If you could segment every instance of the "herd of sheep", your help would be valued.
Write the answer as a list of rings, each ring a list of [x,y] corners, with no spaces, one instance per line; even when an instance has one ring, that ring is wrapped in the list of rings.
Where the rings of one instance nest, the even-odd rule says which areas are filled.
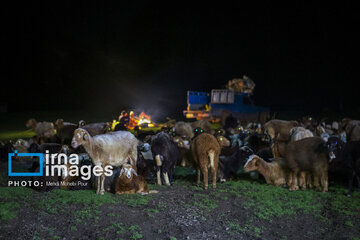
[[[66,122],[60,118],[54,124],[50,122],[38,122],[34,119],[27,120],[26,126],[33,129],[37,136],[28,140],[19,139],[15,143],[8,141],[0,143],[0,153],[1,161],[7,161],[7,154],[16,150],[22,152],[63,153],[67,154],[76,153],[83,157],[79,164],[87,164],[94,167],[110,165],[114,167],[114,174],[108,178],[104,174],[94,179],[90,179],[87,188],[95,187],[98,195],[107,191],[111,191],[117,194],[128,193],[140,193],[144,194],[156,192],[148,189],[147,182],[156,179],[157,184],[170,186],[175,178],[174,169],[177,165],[196,169],[198,186],[203,177],[204,189],[208,188],[209,177],[214,189],[218,181],[224,182],[236,178],[238,170],[243,167],[246,172],[258,172],[264,177],[267,184],[286,187],[290,190],[317,188],[324,192],[328,191],[328,171],[333,164],[346,170],[348,178],[348,197],[353,191],[353,186],[356,179],[360,190],[360,121],[347,119],[327,124],[323,121],[318,122],[311,118],[304,118],[300,121],[270,120],[264,124],[256,123],[241,124],[231,115],[223,120],[220,128],[213,129],[211,123],[205,120],[199,120],[195,122],[171,122],[156,132],[136,129],[134,133],[126,130],[113,131],[109,123],[97,123],[87,124],[82,119],[78,124]],[[61,182],[60,188],[70,188],[71,184],[63,184],[79,181],[79,177],[71,177],[60,172],[57,176],[34,177],[34,180],[45,182],[52,181]],[[43,185],[35,189],[42,191],[50,191],[54,186]],[[39,164],[32,159],[31,171],[38,171]]]

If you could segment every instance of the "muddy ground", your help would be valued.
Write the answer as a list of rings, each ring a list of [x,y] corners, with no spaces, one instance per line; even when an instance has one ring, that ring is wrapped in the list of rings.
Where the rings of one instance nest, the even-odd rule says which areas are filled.
[[[144,196],[138,195],[115,195],[107,192],[104,196],[96,195],[94,190],[73,191],[60,189],[45,193],[37,192],[29,188],[13,187],[6,187],[7,183],[6,170],[2,167],[0,194],[0,239],[258,239],[360,239],[360,193],[356,192],[350,199],[345,196],[346,189],[342,182],[331,182],[329,192],[325,194],[311,190],[291,192],[283,188],[266,185],[263,180],[253,180],[244,173],[240,174],[238,179],[222,184],[218,183],[217,189],[204,190],[200,187],[195,186],[195,173],[192,169],[176,168],[177,178],[171,187],[159,186],[150,184],[150,188],[158,190],[158,193]]]

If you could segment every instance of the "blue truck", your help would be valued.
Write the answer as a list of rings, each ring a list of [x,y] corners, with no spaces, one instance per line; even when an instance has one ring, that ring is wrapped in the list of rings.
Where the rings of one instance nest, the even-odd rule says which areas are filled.
[[[269,115],[270,109],[266,107],[255,106],[251,98],[252,93],[238,92],[228,89],[213,89],[210,93],[206,92],[192,91],[187,91],[187,108],[184,112],[185,118],[194,118],[198,120],[205,119],[213,121],[219,121],[224,113],[229,115],[230,111],[232,115],[240,120],[248,121],[252,121],[264,123]]]

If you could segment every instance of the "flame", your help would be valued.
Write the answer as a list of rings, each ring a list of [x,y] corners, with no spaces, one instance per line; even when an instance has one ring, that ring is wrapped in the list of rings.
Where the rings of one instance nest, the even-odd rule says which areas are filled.
[[[148,127],[153,127],[155,126],[153,122],[152,124],[151,117],[143,112],[142,112],[137,116],[135,115],[133,111],[131,111],[130,114],[130,118],[128,128],[130,129],[134,129],[136,125],[137,126],[142,126],[143,124],[147,124]]]

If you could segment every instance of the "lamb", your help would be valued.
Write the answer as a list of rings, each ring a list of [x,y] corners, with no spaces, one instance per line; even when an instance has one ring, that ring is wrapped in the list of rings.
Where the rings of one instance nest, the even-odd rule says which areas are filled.
[[[35,131],[36,137],[36,141],[39,143],[44,143],[46,139],[47,140],[53,137],[54,135],[54,127],[53,123],[49,122],[37,122],[33,117],[26,122],[26,126],[27,128],[31,128]]]
[[[295,127],[291,129],[289,134],[290,136],[290,140],[292,141],[296,141],[305,138],[309,137],[313,137],[314,136],[312,132],[309,130],[302,127]]]
[[[194,129],[199,128],[203,130],[204,130],[204,132],[211,134],[212,132],[211,125],[209,121],[203,120],[199,120],[197,121],[196,121],[192,123],[191,124],[192,128]]]
[[[115,194],[133,194],[138,193],[142,194],[157,193],[157,191],[153,190],[154,191],[150,191],[146,182],[143,176],[137,174],[135,170],[133,169],[131,165],[127,164],[124,164],[121,170],[119,175],[116,179],[115,188]]]
[[[152,137],[151,142],[151,150],[156,163],[157,169],[157,181],[158,185],[162,185],[161,177],[161,173],[162,173],[166,186],[171,186],[170,182],[173,178],[173,170],[177,161],[179,157],[179,151],[177,145],[173,141],[170,135],[164,132],[160,132]],[[170,180],[168,179],[170,174]]]
[[[68,122],[64,122],[64,120],[62,119],[57,119],[55,123],[56,127],[56,133],[60,140],[61,140],[61,144],[69,144],[71,141],[74,132],[77,127],[77,125],[73,123]]]
[[[81,128],[75,130],[73,139],[72,140],[72,147],[77,148],[80,146],[84,146],[85,150],[90,156],[95,166],[100,166],[104,169],[106,165],[109,165],[117,167],[127,163],[128,159],[130,160],[130,164],[136,169],[137,153],[137,149],[138,141],[132,133],[125,131],[120,131],[103,134],[92,137],[88,131]],[[97,194],[103,195],[105,191],[104,186],[104,181],[105,177],[103,173],[97,180]]]
[[[220,156],[219,160],[220,176],[220,182],[224,182],[231,179],[231,178],[236,177],[237,172],[241,166],[248,157],[253,154],[253,152],[249,147],[243,146],[245,147],[237,147],[237,151],[230,156]]]
[[[314,186],[317,187],[320,178],[320,184],[324,193],[328,190],[328,172],[329,152],[324,140],[319,137],[311,137],[309,138],[305,138],[298,141],[291,142],[286,146],[285,157],[285,161],[288,168],[293,172],[291,181],[290,190],[298,190],[298,173],[303,172],[307,172],[314,177]]]
[[[278,186],[282,186],[287,183],[286,182],[286,171],[283,165],[283,164],[282,160],[278,159],[270,163],[267,162],[263,160],[263,159],[256,155],[251,155],[247,161],[244,166],[244,170],[247,172],[253,171],[257,171],[262,175],[263,175],[266,181],[266,183],[271,185]]]
[[[294,121],[287,121],[274,119],[269,121],[264,124],[264,129],[266,132],[271,138],[273,140],[278,136],[282,139],[288,139],[289,134],[290,130],[294,127],[299,126],[298,122]]]
[[[194,136],[193,130],[190,123],[187,123],[185,122],[180,121],[176,123],[173,130],[176,134],[184,139],[189,140],[191,140]]]
[[[83,129],[87,131],[92,137],[109,132],[109,127],[111,131],[111,124],[106,122],[102,122],[96,123],[86,124],[84,120],[80,120],[82,121],[79,121],[78,127]]]
[[[213,180],[212,184],[213,188],[216,188],[216,176],[218,168],[220,151],[221,151],[221,147],[218,141],[214,136],[207,133],[202,133],[191,142],[191,149],[193,156],[193,164],[197,171],[197,184],[200,185],[200,169],[204,177],[204,189],[208,189],[208,168],[211,168]],[[222,136],[218,136],[219,139]]]

